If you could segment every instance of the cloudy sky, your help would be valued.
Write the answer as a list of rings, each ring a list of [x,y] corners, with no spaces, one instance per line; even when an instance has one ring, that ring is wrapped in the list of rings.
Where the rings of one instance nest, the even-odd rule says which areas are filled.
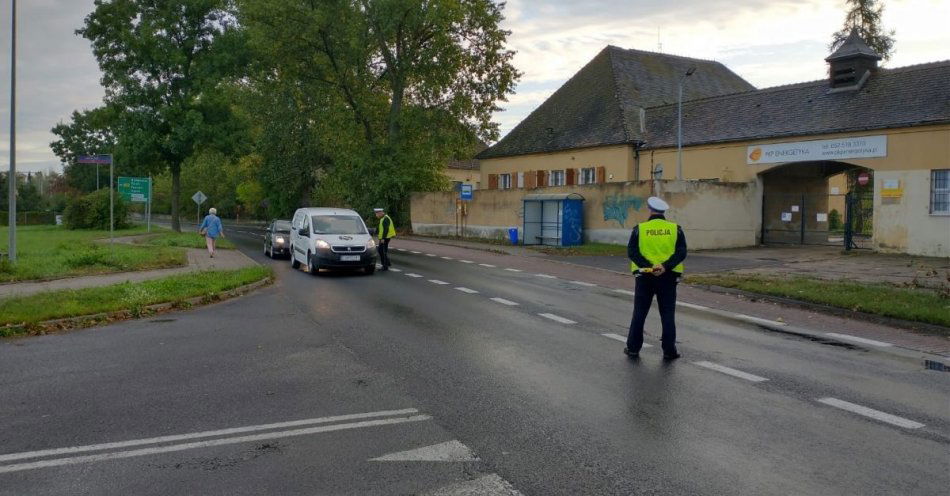
[[[607,44],[721,61],[758,88],[824,78],[828,39],[842,24],[844,0],[511,0],[507,3],[505,27],[512,31],[510,47],[518,52],[514,62],[524,75],[515,93],[496,118],[506,133]],[[72,110],[96,107],[102,98],[98,69],[87,42],[73,34],[92,7],[92,0],[18,0],[18,67],[17,158],[18,170],[59,169],[58,159],[49,151],[50,127],[69,116]],[[897,31],[896,53],[887,66],[892,67],[950,59],[950,32],[944,24],[950,17],[950,0],[886,0],[884,26]],[[0,168],[8,170],[9,138],[10,0],[0,0]]]

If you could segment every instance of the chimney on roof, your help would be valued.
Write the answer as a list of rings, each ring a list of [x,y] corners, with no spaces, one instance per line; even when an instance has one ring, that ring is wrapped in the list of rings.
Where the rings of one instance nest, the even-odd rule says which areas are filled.
[[[829,64],[829,81],[832,91],[844,91],[860,89],[871,75],[877,71],[879,61],[883,58],[871,48],[867,44],[861,37],[855,27],[850,33],[847,39],[830,55],[825,59]]]

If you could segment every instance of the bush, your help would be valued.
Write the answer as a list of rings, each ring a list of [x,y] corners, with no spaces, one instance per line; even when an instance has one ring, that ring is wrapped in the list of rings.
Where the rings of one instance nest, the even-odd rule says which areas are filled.
[[[829,213],[828,219],[829,225],[829,230],[833,231],[837,231],[843,229],[841,215],[836,209],[832,209]]]
[[[110,205],[109,190],[103,189],[69,200],[64,213],[64,223],[68,229],[89,229],[108,230],[110,226]],[[129,226],[127,221],[128,207],[119,195],[115,195],[114,202],[114,211],[115,229],[122,229]]]
[[[53,212],[49,211],[17,211],[17,226],[34,225],[50,225],[55,224],[55,216]],[[8,211],[0,210],[0,226],[8,226]]]

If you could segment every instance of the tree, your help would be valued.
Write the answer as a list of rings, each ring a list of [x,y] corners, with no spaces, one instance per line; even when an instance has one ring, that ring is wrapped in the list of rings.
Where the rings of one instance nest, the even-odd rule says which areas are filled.
[[[450,157],[476,148],[475,136],[489,141],[498,137],[497,125],[490,120],[498,102],[511,92],[520,75],[510,62],[514,54],[504,47],[509,32],[500,28],[503,5],[489,0],[239,0],[239,17],[261,62],[259,81],[278,81],[299,91],[290,101],[306,116],[305,127],[313,127],[332,167],[327,177],[344,183],[347,201],[364,210],[373,205],[386,206],[397,214],[405,208],[410,191],[441,188],[443,180],[442,170]]]
[[[884,6],[878,4],[877,0],[846,0],[846,4],[850,7],[846,15],[842,29],[834,33],[832,41],[828,47],[833,52],[846,40],[853,29],[857,29],[862,39],[886,61],[893,55],[895,39],[894,40],[895,30],[885,32],[880,25]]]
[[[73,111],[69,123],[60,122],[50,130],[58,139],[50,143],[50,147],[64,165],[64,174],[68,185],[85,192],[95,191],[98,182],[96,177],[98,166],[76,163],[77,156],[84,154],[112,154],[116,147],[116,139],[113,127],[115,116],[114,110],[107,107],[99,107],[91,110]],[[100,185],[105,186],[109,180],[104,180]]]
[[[25,182],[18,185],[17,190],[17,210],[22,211],[38,211],[46,209],[46,202],[33,182]]]
[[[106,104],[117,111],[114,131],[118,137],[120,154],[131,162],[146,166],[154,172],[169,170],[172,185],[171,208],[173,230],[180,231],[179,220],[182,166],[187,159],[205,147],[229,151],[241,141],[244,124],[234,117],[228,94],[228,81],[236,69],[245,63],[242,36],[235,23],[228,0],[96,0],[94,11],[86,17],[84,26],[76,32],[90,41],[103,74],[102,83],[106,90]]]

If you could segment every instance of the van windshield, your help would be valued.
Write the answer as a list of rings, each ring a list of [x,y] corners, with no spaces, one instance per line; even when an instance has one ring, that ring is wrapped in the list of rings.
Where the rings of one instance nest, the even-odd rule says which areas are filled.
[[[368,234],[362,221],[358,216],[348,215],[318,215],[312,217],[313,234]]]

